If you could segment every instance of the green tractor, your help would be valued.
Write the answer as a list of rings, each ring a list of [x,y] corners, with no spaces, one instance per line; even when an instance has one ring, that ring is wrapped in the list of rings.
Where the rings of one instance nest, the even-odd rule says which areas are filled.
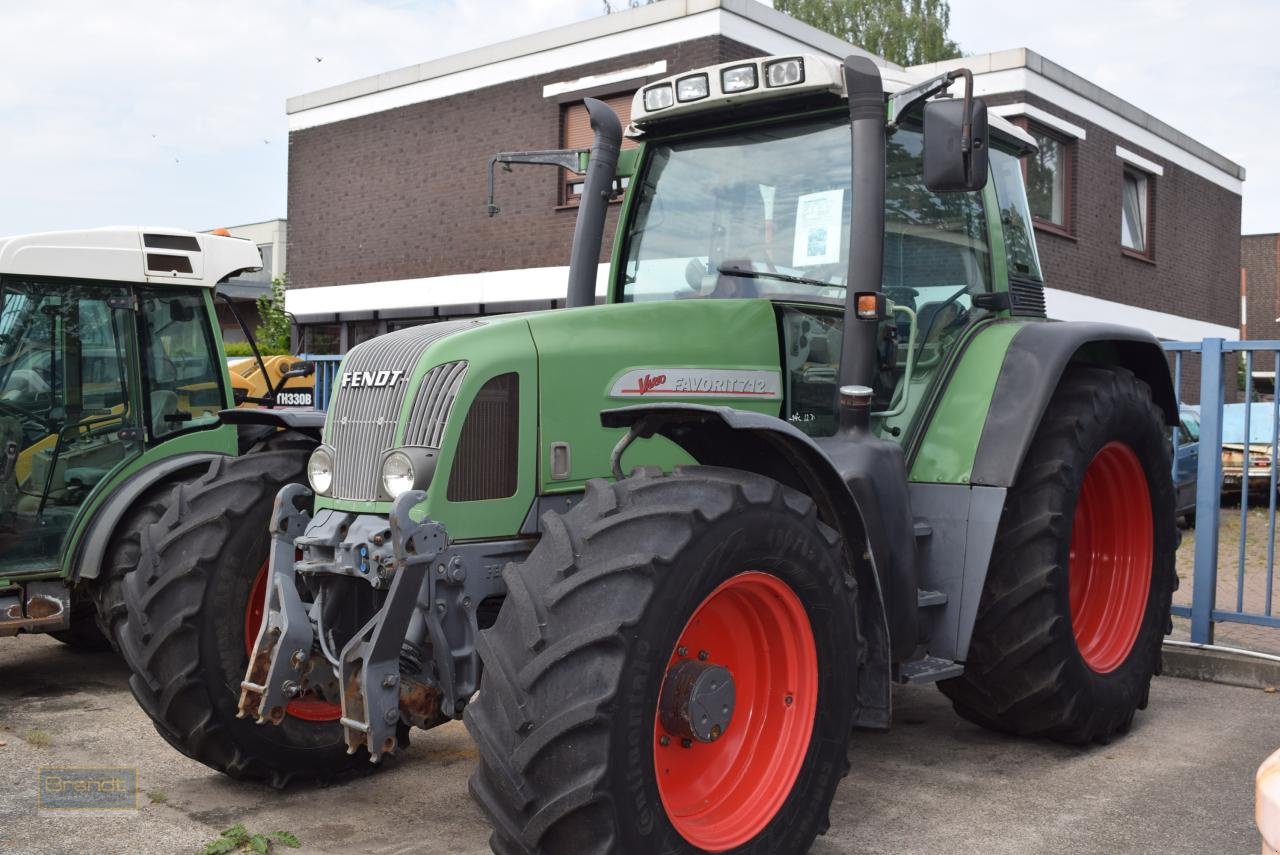
[[[1100,743],[1128,730],[1157,669],[1174,581],[1174,505],[1165,429],[1177,419],[1169,371],[1157,341],[1145,332],[1102,324],[1048,323],[1019,160],[1035,143],[972,97],[941,97],[964,70],[921,81],[887,80],[870,60],[789,56],[734,62],[657,81],[637,93],[628,153],[616,115],[588,100],[594,133],[572,252],[567,310],[433,324],[391,333],[350,350],[306,477],[272,498],[248,494],[253,465],[232,459],[175,497],[125,585],[134,692],[177,748],[232,776],[277,782],[328,779],[365,769],[403,746],[408,731],[463,717],[481,753],[470,790],[491,821],[497,853],[803,852],[825,828],[853,729],[889,727],[893,683],[937,683],[963,717],[1000,732]],[[240,624],[226,614],[248,586],[245,561],[270,560],[261,627],[246,661]],[[593,305],[605,211],[618,175],[629,177],[603,306]]]
[[[103,649],[114,643],[125,614],[120,583],[136,565],[141,530],[164,514],[164,501],[177,482],[201,475],[215,459],[264,450],[304,457],[318,442],[320,414],[264,410],[224,416],[220,412],[243,399],[228,374],[213,298],[219,281],[262,265],[256,245],[242,239],[162,229],[109,228],[0,237],[0,636],[46,632],[78,648]],[[307,372],[296,368],[286,372],[291,378]]]

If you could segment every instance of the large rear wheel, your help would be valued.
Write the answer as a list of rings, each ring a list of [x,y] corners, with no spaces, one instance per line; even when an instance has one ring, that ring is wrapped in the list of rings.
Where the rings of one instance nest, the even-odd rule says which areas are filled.
[[[829,804],[845,770],[861,641],[854,613],[854,591],[836,534],[818,521],[812,501],[768,479],[734,470],[689,467],[668,476],[641,474],[618,483],[590,482],[584,500],[564,517],[546,516],[543,539],[523,564],[507,567],[508,597],[493,627],[480,635],[485,670],[478,700],[467,709],[466,718],[482,760],[471,782],[473,796],[495,823],[490,845],[499,853],[803,852],[826,827]]]
[[[121,632],[122,648],[134,673],[129,683],[136,699],[152,719],[159,733],[182,753],[232,777],[283,786],[298,780],[322,780],[372,768],[365,751],[347,755],[337,705],[306,697],[294,701],[280,726],[261,725],[236,717],[241,682],[262,615],[269,544],[268,524],[275,495],[285,484],[302,480],[307,453],[303,450],[269,451],[216,461],[204,477],[175,489],[164,517],[144,534],[138,570],[126,578],[123,592],[128,615]]]
[[[1145,384],[1123,369],[1076,368],[1066,375],[1051,402],[1007,500],[978,611],[964,675],[939,685],[961,715],[983,726],[1011,733],[1046,736],[1070,743],[1105,741],[1129,728],[1136,710],[1146,706],[1150,680],[1159,669],[1162,638],[1168,627],[1171,596],[1176,584],[1174,557],[1177,541],[1173,489],[1163,419]]]

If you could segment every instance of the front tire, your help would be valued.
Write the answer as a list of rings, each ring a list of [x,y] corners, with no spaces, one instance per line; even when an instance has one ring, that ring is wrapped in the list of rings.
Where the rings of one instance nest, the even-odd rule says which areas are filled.
[[[583,501],[563,517],[544,516],[544,536],[525,562],[505,569],[509,595],[493,627],[481,633],[479,648],[485,667],[480,694],[464,716],[482,756],[470,792],[495,824],[490,846],[498,853],[629,853],[727,851],[774,854],[804,852],[827,826],[829,805],[845,772],[861,643],[854,612],[854,588],[836,533],[819,522],[811,500],[767,478],[734,470],[688,466],[669,476],[641,474],[617,483],[589,482]],[[715,693],[717,674],[731,676],[735,700],[714,706],[728,718],[721,730],[682,731],[678,715],[697,706],[675,704],[677,675],[709,675],[703,685]]]
[[[347,755],[337,706],[303,699],[293,702],[281,726],[266,726],[236,716],[241,685],[264,591],[263,572],[269,553],[268,523],[276,494],[285,484],[302,480],[307,454],[303,450],[269,451],[215,461],[202,479],[180,485],[172,494],[164,517],[144,533],[138,569],[124,580],[124,598],[128,614],[120,635],[126,659],[132,669],[131,690],[162,736],[182,753],[234,778],[265,782],[280,788],[296,781],[320,781],[372,768],[365,750]]]
[[[1153,403],[1149,388],[1125,369],[1073,368],[1061,381],[1007,499],[978,610],[964,675],[938,684],[962,716],[985,727],[1016,734],[1044,736],[1068,743],[1104,742],[1129,729],[1136,710],[1146,707],[1150,681],[1159,669],[1162,639],[1168,628],[1172,592],[1176,586],[1175,553],[1177,542],[1174,493],[1162,413]]]

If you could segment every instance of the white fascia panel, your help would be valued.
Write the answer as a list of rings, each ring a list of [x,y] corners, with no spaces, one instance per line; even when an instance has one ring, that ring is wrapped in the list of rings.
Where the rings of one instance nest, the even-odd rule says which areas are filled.
[[[632,67],[597,75],[590,75],[574,80],[549,84],[543,87],[543,97],[548,98],[593,89],[597,87],[631,80],[665,74],[667,70],[667,60],[661,60],[647,65]]]
[[[1025,117],[1043,126],[1079,140],[1087,139],[1086,129],[1035,106],[1023,103],[1001,105],[990,108],[989,113],[1006,118],[1013,117]]]
[[[1116,146],[1116,154],[1120,159],[1145,172],[1157,176],[1164,176],[1164,170],[1162,166],[1152,161],[1126,149],[1120,146]]]
[[[566,298],[569,268],[565,266],[507,270],[313,288],[295,288],[286,291],[286,310],[304,322],[313,317],[359,312],[416,309],[421,308],[427,315],[434,307],[481,303],[490,306],[523,301],[562,299]],[[609,264],[598,266],[596,295],[603,298],[607,291]]]
[[[328,104],[290,114],[288,118],[289,131],[294,131],[371,114],[514,81],[718,34],[722,12],[711,10],[536,53],[530,54]]]
[[[1045,292],[1047,313],[1051,319],[1065,321],[1095,321],[1104,320],[1149,331],[1159,339],[1171,341],[1198,341],[1208,338],[1221,338],[1227,340],[1238,340],[1238,330],[1231,327],[1062,290],[1047,288]]]
[[[975,74],[975,94],[980,96],[1024,92],[1037,95],[1071,113],[1108,130],[1172,163],[1176,164],[1238,195],[1242,194],[1243,182],[1233,175],[1228,174],[1140,126],[1082,97],[1060,85],[1025,68],[1015,68],[984,74]]]

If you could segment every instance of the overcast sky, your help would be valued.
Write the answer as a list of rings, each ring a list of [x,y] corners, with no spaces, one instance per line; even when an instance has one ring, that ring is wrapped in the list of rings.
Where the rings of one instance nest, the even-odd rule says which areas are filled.
[[[601,14],[602,0],[524,0],[518,3],[427,0],[220,0],[208,2],[126,0],[28,3],[4,2],[0,46],[0,147],[5,191],[0,198],[0,234],[125,223],[207,228],[286,216],[287,135],[283,101],[297,94]],[[952,35],[969,54],[1025,45],[1113,92],[1245,166],[1244,232],[1280,231],[1280,43],[1280,3],[1275,0],[1076,0],[1072,3],[952,0]]]

